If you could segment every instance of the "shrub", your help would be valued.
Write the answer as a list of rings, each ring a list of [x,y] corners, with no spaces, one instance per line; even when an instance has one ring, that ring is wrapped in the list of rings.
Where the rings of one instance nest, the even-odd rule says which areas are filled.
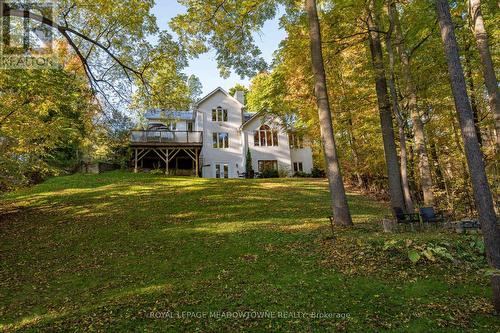
[[[262,171],[260,175],[261,178],[278,178],[279,176],[279,172],[277,169],[267,168]]]
[[[311,174],[307,174],[307,173],[301,171],[297,171],[296,173],[295,171],[294,177],[302,178],[306,178],[311,177]]]
[[[311,176],[314,178],[325,178],[326,176],[325,170],[315,167],[311,170]]]
[[[150,173],[156,175],[165,174],[165,170],[164,169],[156,168],[152,170],[151,169]]]
[[[278,172],[279,177],[282,178],[286,178],[290,176],[290,170],[286,169],[279,169]]]

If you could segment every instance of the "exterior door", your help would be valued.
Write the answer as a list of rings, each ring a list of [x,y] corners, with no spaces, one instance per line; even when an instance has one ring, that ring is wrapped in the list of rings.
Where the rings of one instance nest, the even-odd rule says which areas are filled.
[[[229,178],[229,165],[226,163],[216,163],[215,166],[215,178]]]

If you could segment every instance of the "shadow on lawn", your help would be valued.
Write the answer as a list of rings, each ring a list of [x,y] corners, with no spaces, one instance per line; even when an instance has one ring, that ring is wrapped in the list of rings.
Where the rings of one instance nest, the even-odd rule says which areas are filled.
[[[344,275],[321,263],[325,258],[317,241],[329,235],[327,216],[330,210],[326,183],[320,180],[216,180],[113,173],[85,178],[81,175],[61,181],[56,179],[29,192],[9,195],[4,201],[6,207],[26,207],[13,219],[5,219],[1,227],[0,257],[2,261],[0,315],[7,330],[21,329],[36,330],[41,329],[62,330],[92,326],[95,330],[114,329],[154,330],[159,329],[221,331],[256,327],[246,320],[211,321],[180,319],[176,321],[154,320],[146,317],[150,311],[197,311],[240,310],[351,312],[359,317],[350,321],[331,322],[308,320],[299,323],[287,322],[278,328],[272,319],[257,322],[260,328],[293,329],[302,328],[306,330],[356,328],[377,325],[380,316],[391,318],[410,313],[413,304],[395,296],[394,283],[367,277],[357,277],[347,280]],[[381,205],[358,196],[348,196],[355,221],[359,223],[385,214]],[[377,294],[385,297],[366,298]]]

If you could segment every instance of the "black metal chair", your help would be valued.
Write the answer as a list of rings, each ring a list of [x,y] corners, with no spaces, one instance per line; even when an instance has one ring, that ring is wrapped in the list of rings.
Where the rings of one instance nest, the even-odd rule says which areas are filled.
[[[409,225],[413,228],[414,223],[415,224],[419,224],[420,222],[419,214],[417,213],[404,213],[403,209],[400,207],[393,207],[394,218],[395,217],[398,224],[398,225],[401,224],[406,226]]]
[[[443,214],[435,211],[433,207],[422,207],[419,209],[423,224],[431,225],[435,225],[436,227],[439,223],[443,223],[445,222],[445,218]]]

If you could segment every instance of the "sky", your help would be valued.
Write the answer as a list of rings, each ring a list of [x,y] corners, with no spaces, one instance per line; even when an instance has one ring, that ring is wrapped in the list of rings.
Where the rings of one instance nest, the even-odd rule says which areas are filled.
[[[205,95],[220,86],[227,91],[237,83],[249,86],[249,78],[240,79],[239,75],[233,74],[228,78],[224,79],[220,77],[215,58],[215,52],[211,52],[201,55],[196,59],[191,59],[188,67],[184,72],[189,75],[195,74],[200,80],[203,86],[203,94]],[[266,23],[260,34],[256,35],[255,40],[260,49],[265,60],[269,63],[272,61],[272,56],[274,52],[278,47],[280,42],[286,37],[286,32],[282,29],[280,29],[278,21],[279,15],[275,19]],[[185,8],[179,4],[174,0],[156,0],[156,4],[152,12],[156,16],[158,26],[163,30],[169,30],[168,23],[170,19],[177,15],[185,12]]]

